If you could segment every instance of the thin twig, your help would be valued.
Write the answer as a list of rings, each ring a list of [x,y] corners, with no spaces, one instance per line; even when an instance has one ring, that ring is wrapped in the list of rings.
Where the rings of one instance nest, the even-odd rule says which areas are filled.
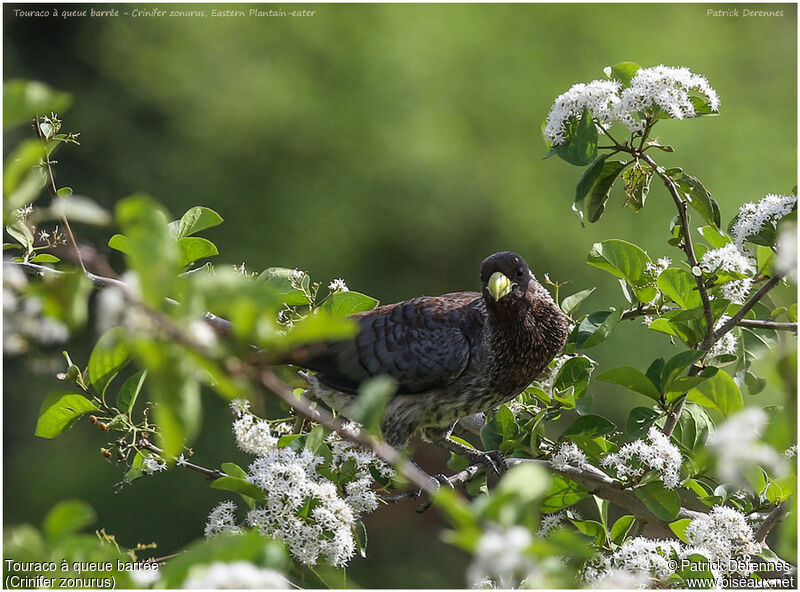
[[[786,273],[780,273],[772,277],[741,306],[740,310],[714,332],[714,339],[717,340],[731,330],[742,321],[745,315],[771,290],[781,281]]]
[[[222,471],[215,469],[210,469],[187,461],[177,462],[175,463],[188,469],[202,474],[211,480],[215,480],[228,475]],[[143,438],[139,440],[139,447],[144,448],[163,457],[164,455],[163,450],[148,440]]]

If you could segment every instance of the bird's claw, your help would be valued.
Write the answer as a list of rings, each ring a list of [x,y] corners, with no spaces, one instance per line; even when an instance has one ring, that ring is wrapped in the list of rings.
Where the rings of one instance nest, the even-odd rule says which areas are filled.
[[[437,489],[443,485],[447,485],[450,489],[454,489],[453,484],[449,481],[448,477],[442,474],[431,475],[437,482]],[[430,497],[416,509],[416,512],[421,514],[428,510],[432,506],[432,501]],[[421,490],[420,493],[421,496]]]
[[[498,477],[502,477],[508,469],[509,466],[504,454],[498,450],[485,451],[480,455],[479,462],[482,462],[486,467],[494,472]]]

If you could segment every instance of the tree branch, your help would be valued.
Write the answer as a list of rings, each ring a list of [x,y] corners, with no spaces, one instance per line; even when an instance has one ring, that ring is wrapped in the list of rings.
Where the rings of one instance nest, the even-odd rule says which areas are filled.
[[[188,469],[202,474],[211,480],[215,480],[219,478],[229,476],[222,471],[215,469],[210,469],[184,460],[181,462],[176,459],[175,463]],[[139,447],[144,448],[159,455],[163,458],[164,456],[163,450],[145,438],[139,439]]]
[[[747,300],[740,310],[714,332],[714,339],[717,340],[731,330],[744,319],[744,316],[771,290],[778,284],[785,275],[785,273],[780,273],[772,277],[755,293]]]
[[[788,512],[788,502],[784,501],[777,506],[768,514],[755,533],[755,538],[756,542],[763,543],[772,529]]]

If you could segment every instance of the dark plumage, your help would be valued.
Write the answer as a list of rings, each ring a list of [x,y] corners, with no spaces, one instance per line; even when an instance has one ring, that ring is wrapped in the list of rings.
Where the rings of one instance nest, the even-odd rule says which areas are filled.
[[[462,417],[489,410],[515,397],[541,372],[564,345],[567,332],[566,319],[547,291],[536,280],[522,257],[509,251],[490,255],[481,265],[482,292],[455,292],[436,297],[420,297],[353,315],[361,325],[355,339],[304,346],[290,353],[285,362],[316,371],[316,377],[310,377],[314,393],[334,408],[347,414],[347,406],[354,401],[360,383],[371,376],[388,375],[397,380],[398,392],[388,404],[383,429],[389,443],[401,447],[419,427],[436,441],[446,440],[451,449],[455,443],[447,438],[455,421]]]

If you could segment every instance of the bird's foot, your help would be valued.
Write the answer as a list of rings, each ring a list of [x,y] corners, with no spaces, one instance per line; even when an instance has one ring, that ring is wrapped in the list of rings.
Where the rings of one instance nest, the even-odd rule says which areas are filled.
[[[487,468],[493,471],[498,477],[502,477],[508,469],[509,466],[504,454],[498,450],[492,450],[490,451],[482,452],[477,454],[475,460],[484,464]]]
[[[454,489],[454,487],[450,482],[447,476],[441,474],[431,475],[437,482],[437,489],[443,485],[445,485],[451,489]],[[430,497],[423,503],[417,507],[416,512],[421,514],[428,510],[432,504],[432,500]],[[420,493],[421,496],[421,490]]]

